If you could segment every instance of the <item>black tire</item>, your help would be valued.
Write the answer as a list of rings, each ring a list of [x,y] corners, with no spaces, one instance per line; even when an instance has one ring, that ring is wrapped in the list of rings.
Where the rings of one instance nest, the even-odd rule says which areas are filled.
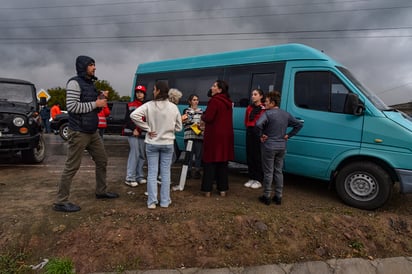
[[[45,159],[46,153],[46,146],[44,138],[42,134],[40,134],[40,136],[39,141],[36,147],[28,150],[23,150],[21,153],[23,162],[32,164],[35,163],[40,163]]]
[[[65,123],[61,125],[59,129],[59,134],[63,140],[67,141],[68,139],[68,123]]]
[[[362,209],[371,210],[378,208],[384,205],[392,195],[393,188],[393,184],[388,173],[380,166],[371,162],[354,162],[343,167],[339,172],[336,178],[336,189],[339,196],[345,203],[351,206]]]

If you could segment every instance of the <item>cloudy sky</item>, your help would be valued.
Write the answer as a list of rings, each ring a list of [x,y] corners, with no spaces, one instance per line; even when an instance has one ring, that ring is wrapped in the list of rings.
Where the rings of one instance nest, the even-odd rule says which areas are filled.
[[[88,55],[96,59],[96,75],[102,80],[107,80],[120,95],[129,95],[132,87],[134,73],[139,63],[186,56],[288,43],[302,43],[321,50],[350,69],[361,82],[380,97],[389,105],[412,101],[412,2],[407,0],[224,0],[56,0],[0,0],[0,77],[21,78],[34,82],[38,88],[64,87],[67,80],[75,74],[74,62],[77,55]]]

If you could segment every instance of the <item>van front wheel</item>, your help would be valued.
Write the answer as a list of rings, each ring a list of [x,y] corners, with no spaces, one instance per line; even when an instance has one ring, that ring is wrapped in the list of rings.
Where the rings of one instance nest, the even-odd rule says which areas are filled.
[[[339,196],[345,203],[351,206],[362,209],[371,210],[378,208],[384,205],[391,196],[392,192],[392,183],[389,175],[383,168],[376,164],[371,162],[354,162],[343,167],[339,172],[336,178],[336,189]]]

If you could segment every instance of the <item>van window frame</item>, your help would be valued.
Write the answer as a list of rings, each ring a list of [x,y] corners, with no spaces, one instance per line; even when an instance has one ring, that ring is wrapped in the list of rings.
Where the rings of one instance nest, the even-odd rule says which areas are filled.
[[[345,109],[344,107],[346,99],[348,93],[353,93],[335,72],[328,70],[315,69],[317,70],[305,70],[297,71],[294,76],[294,103],[297,107],[315,111],[320,111],[345,114]],[[307,79],[300,79],[301,76],[307,77]]]

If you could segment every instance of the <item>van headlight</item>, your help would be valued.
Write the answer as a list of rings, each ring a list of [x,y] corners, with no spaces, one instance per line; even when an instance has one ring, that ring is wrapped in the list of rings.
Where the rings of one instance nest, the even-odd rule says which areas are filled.
[[[25,122],[23,118],[21,117],[16,117],[13,119],[13,123],[16,127],[20,127],[23,126]]]

